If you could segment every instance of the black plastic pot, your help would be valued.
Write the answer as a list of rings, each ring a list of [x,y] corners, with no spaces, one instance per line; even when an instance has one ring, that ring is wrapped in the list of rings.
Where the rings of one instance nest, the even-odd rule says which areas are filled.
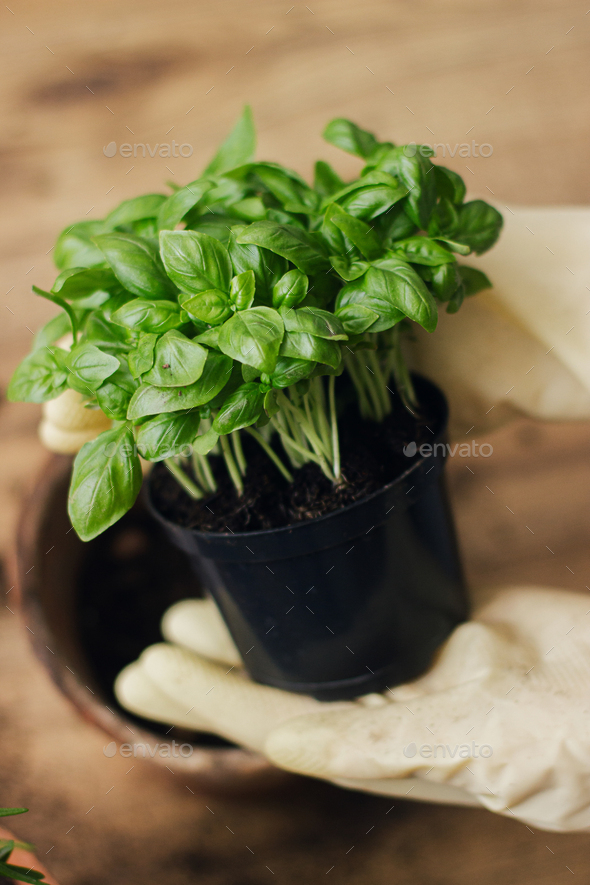
[[[426,396],[438,420],[431,424],[433,454],[412,458],[406,471],[391,483],[360,501],[319,518],[279,529],[231,534],[209,533],[179,527],[152,509],[176,544],[188,554],[197,573],[219,608],[253,680],[294,692],[306,693],[322,700],[339,700],[379,691],[414,678],[426,670],[437,648],[468,612],[460,562],[443,478],[447,416],[446,401],[438,388],[420,378],[419,391],[422,402]]]

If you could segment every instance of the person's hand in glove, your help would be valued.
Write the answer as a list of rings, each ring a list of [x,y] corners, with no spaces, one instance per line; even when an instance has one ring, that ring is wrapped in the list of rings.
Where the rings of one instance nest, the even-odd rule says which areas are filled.
[[[191,599],[173,606],[164,617],[163,632],[168,642],[152,646],[117,678],[116,693],[123,706],[150,719],[215,733],[261,753],[282,768],[360,790],[408,798],[482,806],[534,826],[560,831],[590,828],[590,600],[583,595],[549,589],[511,588],[500,591],[471,621],[458,627],[439,653],[433,668],[416,682],[350,702],[325,703],[251,682],[243,673],[238,654],[213,603]]]

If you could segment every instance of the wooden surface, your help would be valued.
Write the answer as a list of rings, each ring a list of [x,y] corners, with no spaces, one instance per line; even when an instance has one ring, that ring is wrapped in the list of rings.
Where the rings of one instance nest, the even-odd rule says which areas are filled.
[[[303,3],[106,0],[99,4],[21,0],[1,9],[2,77],[0,268],[1,278],[0,383],[4,384],[51,307],[30,294],[30,283],[47,286],[52,282],[51,249],[58,230],[76,219],[101,217],[115,202],[145,190],[157,190],[164,179],[192,180],[246,102],[252,103],[259,128],[260,156],[284,161],[306,175],[317,156],[332,160],[344,175],[353,173],[357,164],[324,144],[318,135],[327,119],[343,114],[393,140],[491,143],[493,157],[446,160],[466,178],[472,195],[496,199],[499,205],[587,203],[590,193],[587,151],[589,128],[590,20],[585,3],[554,0],[445,1],[321,0]],[[250,885],[324,881],[326,874],[345,885],[479,885],[552,883],[590,878],[589,836],[530,833],[523,825],[485,812],[394,802],[361,795],[302,781],[292,793],[231,800],[194,795],[174,775],[152,769],[148,761],[104,757],[104,737],[69,708],[32,657],[25,631],[10,610],[10,585],[4,585],[0,621],[0,803],[30,805],[32,812],[12,824],[18,835],[33,839],[64,885],[133,885],[140,882]],[[456,512],[470,580],[480,597],[497,583],[539,583],[584,591],[590,580],[589,530],[590,428],[575,425],[543,427],[522,421],[489,437],[495,452],[487,461],[455,459],[450,469]],[[0,552],[8,553],[19,503],[45,458],[35,436],[37,407],[0,404]],[[110,142],[161,143],[174,139],[194,146],[191,159],[104,157],[102,147]]]

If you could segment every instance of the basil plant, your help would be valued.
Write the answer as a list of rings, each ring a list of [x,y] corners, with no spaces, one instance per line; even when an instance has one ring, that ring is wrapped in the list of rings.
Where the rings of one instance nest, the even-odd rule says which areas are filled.
[[[234,129],[200,177],[169,194],[148,194],[123,202],[101,221],[81,221],[60,234],[53,254],[60,273],[50,291],[33,290],[62,309],[36,336],[33,350],[17,368],[8,390],[9,399],[41,403],[72,388],[83,396],[88,408],[103,409],[113,426],[82,447],[74,463],[69,503],[71,521],[82,540],[94,538],[132,506],[142,482],[141,458],[165,463],[190,496],[203,499],[217,490],[210,454],[222,456],[239,496],[247,468],[242,445],[243,433],[254,438],[287,481],[306,462],[315,462],[335,484],[341,480],[335,376],[348,372],[363,418],[380,422],[391,411],[391,388],[395,388],[410,408],[415,399],[401,344],[415,323],[433,333],[441,306],[453,314],[465,297],[491,285],[485,274],[459,261],[472,252],[480,254],[496,243],[503,217],[483,200],[465,201],[465,186],[459,174],[432,163],[430,148],[383,143],[348,120],[335,119],[325,128],[324,139],[361,159],[360,177],[346,183],[326,161],[316,162],[313,187],[293,171],[275,163],[254,161],[255,135],[250,108],[246,108]],[[70,348],[59,343],[68,332],[73,340]]]

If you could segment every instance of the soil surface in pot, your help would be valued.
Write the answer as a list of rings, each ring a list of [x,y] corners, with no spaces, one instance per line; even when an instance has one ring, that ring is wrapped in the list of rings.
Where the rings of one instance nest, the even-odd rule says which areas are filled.
[[[343,483],[335,487],[317,465],[310,463],[294,472],[294,483],[287,483],[269,458],[251,437],[244,437],[243,446],[248,466],[242,496],[238,497],[220,457],[211,459],[219,491],[206,499],[194,501],[180,486],[162,462],[156,465],[151,478],[151,493],[153,504],[164,517],[183,527],[209,532],[230,533],[274,529],[322,516],[346,506],[381,488],[409,468],[417,456],[409,457],[402,451],[407,444],[414,442],[417,447],[433,440],[437,420],[434,407],[426,400],[421,406],[420,414],[411,415],[402,405],[399,396],[395,396],[392,413],[381,424],[361,420],[352,406],[339,423]],[[276,452],[288,463],[284,450],[274,441]]]

